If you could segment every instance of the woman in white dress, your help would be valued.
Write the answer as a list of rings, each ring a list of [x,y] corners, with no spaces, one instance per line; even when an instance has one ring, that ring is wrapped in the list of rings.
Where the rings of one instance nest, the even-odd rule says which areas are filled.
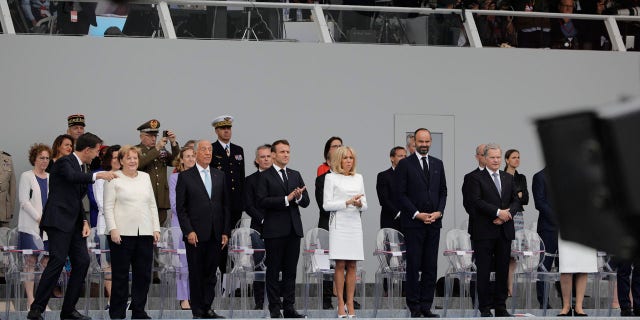
[[[593,273],[597,272],[597,252],[596,250],[574,242],[564,240],[559,237],[558,242],[559,264],[559,270],[561,274],[560,282],[561,286],[563,306],[559,316],[588,316],[584,313],[583,304],[587,283],[587,273]],[[575,288],[576,288],[574,309],[571,308],[571,296],[573,277],[575,273]]]
[[[356,276],[356,262],[364,260],[363,237],[361,218],[361,212],[367,210],[367,204],[364,189],[363,179],[361,175],[356,173],[356,154],[352,148],[343,146],[336,149],[331,156],[331,172],[325,177],[323,208],[330,212],[329,231],[329,258],[335,262],[334,284],[338,302],[338,318],[346,318],[345,307],[349,317],[355,317],[354,299]],[[346,303],[343,295],[345,283],[346,281]]]

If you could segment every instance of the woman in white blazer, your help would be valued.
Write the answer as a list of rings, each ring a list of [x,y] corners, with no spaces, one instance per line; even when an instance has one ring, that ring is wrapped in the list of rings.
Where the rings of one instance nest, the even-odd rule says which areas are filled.
[[[130,266],[132,271],[131,300],[132,319],[151,319],[145,311],[146,301],[151,279],[153,256],[153,245],[160,239],[160,226],[156,202],[149,175],[144,172],[138,170],[140,150],[134,146],[127,145],[121,148],[118,155],[122,170],[116,172],[117,178],[105,184],[103,197],[106,228],[109,240],[112,266],[112,288],[109,312],[111,319],[124,319],[126,315],[126,305],[129,294],[129,272]]]
[[[49,174],[45,171],[48,165],[52,152],[50,147],[46,145],[37,143],[31,146],[29,153],[29,160],[34,169],[22,173],[19,182],[19,194],[20,210],[18,220],[19,241],[18,245],[19,249],[28,250],[48,250],[46,238],[46,234],[40,231],[39,224],[48,195]],[[29,310],[31,304],[34,300],[34,281],[25,281],[24,283],[27,299],[27,310]],[[33,271],[37,261],[37,255],[29,255],[27,259],[25,267],[29,271]],[[46,266],[47,258],[41,260],[43,267]]]

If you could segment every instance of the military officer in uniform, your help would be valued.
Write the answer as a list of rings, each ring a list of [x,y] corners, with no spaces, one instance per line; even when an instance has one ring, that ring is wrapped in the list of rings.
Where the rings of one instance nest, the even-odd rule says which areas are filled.
[[[232,134],[232,126],[234,119],[231,115],[222,115],[213,120],[212,125],[215,129],[218,140],[212,143],[213,154],[211,166],[217,168],[225,173],[225,178],[231,201],[231,210],[230,225],[232,229],[241,218],[244,207],[243,195],[244,191],[245,175],[244,153],[243,148],[230,142]],[[219,265],[222,273],[224,273],[227,259],[227,246],[222,252],[222,254]]]
[[[0,151],[0,227],[6,227],[11,221],[13,216],[17,192],[16,179],[11,155],[1,150]]]
[[[175,134],[170,130],[163,131],[163,135],[159,140],[157,138],[160,127],[160,121],[153,119],[144,123],[137,128],[140,133],[140,144],[136,146],[141,149],[142,156],[139,160],[139,170],[149,173],[155,196],[161,226],[164,226],[167,218],[167,212],[170,208],[169,195],[169,191],[167,175],[167,166],[171,166],[175,155],[178,155],[180,150]],[[168,141],[170,144],[170,152],[165,148]]]
[[[68,116],[67,121],[68,126],[67,130],[67,134],[74,138],[74,144],[81,135],[85,133],[85,127],[86,125],[85,120],[85,116],[81,114],[75,114]]]

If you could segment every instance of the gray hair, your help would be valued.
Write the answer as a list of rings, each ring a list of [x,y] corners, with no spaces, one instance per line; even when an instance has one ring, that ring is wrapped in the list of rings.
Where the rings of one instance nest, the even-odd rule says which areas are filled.
[[[501,153],[501,148],[498,144],[492,143],[487,143],[484,148],[483,152],[483,156],[485,157],[488,155],[488,151],[493,149],[495,150],[499,150]]]

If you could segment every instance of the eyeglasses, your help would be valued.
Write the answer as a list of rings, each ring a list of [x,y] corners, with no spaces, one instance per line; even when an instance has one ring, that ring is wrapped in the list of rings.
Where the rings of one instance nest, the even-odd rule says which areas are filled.
[[[47,162],[50,158],[51,157],[46,157],[42,156],[44,157],[39,157],[36,159],[41,160],[47,160]]]

